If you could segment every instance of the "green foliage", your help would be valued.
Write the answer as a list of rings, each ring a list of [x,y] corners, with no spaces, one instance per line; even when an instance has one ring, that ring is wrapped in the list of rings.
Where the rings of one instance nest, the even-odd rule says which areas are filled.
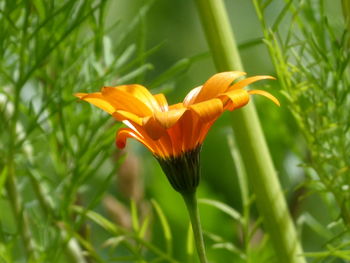
[[[253,0],[256,10],[264,31],[265,42],[269,50],[282,90],[288,101],[288,105],[292,112],[299,127],[305,138],[306,148],[304,155],[304,166],[309,176],[307,180],[302,186],[307,188],[310,194],[315,191],[322,196],[333,216],[334,222],[328,226],[333,231],[333,235],[326,235],[321,233],[328,233],[329,229],[322,227],[316,220],[309,224],[318,233],[331,243],[327,244],[328,252],[312,253],[306,254],[309,256],[332,261],[336,257],[346,259],[347,257],[349,227],[350,223],[350,198],[348,189],[350,180],[350,161],[348,151],[350,145],[349,128],[350,112],[350,78],[349,33],[345,23],[348,16],[347,1],[343,1],[345,21],[340,17],[334,18],[334,14],[341,11],[326,1],[304,1],[300,3],[295,1],[287,1],[274,21],[267,21],[264,13],[274,6],[271,1],[265,1]]]
[[[38,1],[5,1],[0,3],[1,48],[0,87],[1,96],[0,113],[2,126],[0,147],[1,187],[2,198],[1,209],[12,208],[13,213],[6,214],[10,219],[1,219],[1,229],[2,257],[9,261],[44,262],[65,262],[70,258],[78,262],[87,262],[82,253],[81,245],[91,257],[101,262],[101,257],[87,238],[85,219],[72,210],[72,205],[83,202],[87,209],[94,209],[99,204],[115,175],[120,157],[113,158],[113,140],[116,129],[103,113],[92,114],[92,109],[87,105],[78,103],[73,94],[78,91],[91,91],[106,84],[128,82],[144,73],[150,66],[141,59],[146,57],[145,52],[137,53],[140,47],[135,44],[126,44],[126,40],[120,39],[119,45],[111,45],[111,41],[106,32],[112,30],[118,30],[116,22],[108,29],[105,24],[106,8],[111,4],[106,1]],[[125,37],[133,32],[146,12],[141,12],[123,33]],[[141,226],[140,233],[145,232],[147,224]]]
[[[197,262],[192,231],[180,197],[171,188],[154,158],[133,144],[126,154],[114,148],[115,133],[120,126],[102,112],[74,98],[75,92],[95,92],[101,87],[129,83],[142,83],[156,92],[165,92],[172,99],[180,97],[214,73],[208,61],[209,53],[197,24],[195,10],[187,0],[171,1],[155,1],[67,0],[1,0],[0,6],[0,263],[25,262]],[[257,100],[265,130],[272,132],[267,135],[280,177],[284,180],[291,207],[296,204],[298,211],[293,213],[309,262],[349,262],[350,179],[349,96],[349,4],[344,0],[333,8],[333,1],[309,0],[305,1],[253,0],[265,39],[285,100],[281,106],[287,105],[295,118],[296,126],[284,109],[274,112]],[[213,128],[202,150],[202,176],[198,194],[201,198],[199,203],[209,261],[214,262],[275,262],[274,253],[269,236],[264,233],[262,218],[255,209],[256,200],[246,179],[246,172],[229,128],[228,118],[223,116]],[[248,1],[237,1],[230,14],[237,34],[247,71],[267,74],[272,71],[266,55],[260,51],[262,41]],[[299,169],[307,178],[299,178],[297,192],[286,178],[296,176],[293,165],[287,164],[290,149],[296,150],[293,156],[304,163]],[[136,163],[128,164],[132,152],[137,152]],[[288,127],[282,132],[275,128],[277,121],[280,127]],[[131,173],[138,166],[138,178]]]

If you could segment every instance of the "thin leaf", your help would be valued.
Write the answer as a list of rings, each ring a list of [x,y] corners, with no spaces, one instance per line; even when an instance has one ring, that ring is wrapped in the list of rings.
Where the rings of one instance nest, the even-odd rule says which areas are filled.
[[[131,212],[132,224],[133,230],[137,233],[139,233],[140,229],[139,219],[138,214],[137,208],[135,200],[132,199],[130,203]]]
[[[274,23],[272,27],[272,31],[277,31],[278,27],[281,23],[281,22],[288,13],[287,12],[289,11],[291,4],[292,6],[293,0],[289,0],[287,4],[286,3],[282,10],[279,14]]]
[[[149,226],[150,220],[150,215],[149,215],[144,218],[146,219],[144,219],[139,231],[139,237],[141,238],[145,238]]]
[[[214,207],[228,215],[233,219],[237,221],[242,222],[242,217],[240,213],[231,207],[227,205],[224,203],[218,201],[206,199],[199,199],[199,203],[208,205]]]
[[[166,251],[170,256],[172,253],[172,235],[170,227],[165,215],[164,214],[161,208],[157,202],[155,201],[157,200],[152,199],[151,201],[154,208],[159,219],[161,223],[162,228],[165,239],[166,245]]]
[[[2,190],[6,181],[8,173],[8,171],[7,173],[8,167],[6,166],[4,166],[0,174],[0,195],[2,192]]]

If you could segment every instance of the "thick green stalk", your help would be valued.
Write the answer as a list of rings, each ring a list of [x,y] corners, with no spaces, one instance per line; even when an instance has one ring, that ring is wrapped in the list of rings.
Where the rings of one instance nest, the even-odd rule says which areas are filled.
[[[236,141],[241,155],[244,162],[249,181],[256,196],[256,200],[259,211],[263,217],[264,227],[269,234],[273,245],[275,249],[279,262],[290,263],[305,263],[301,248],[293,222],[289,213],[285,199],[266,143],[255,108],[252,102],[245,107],[232,113],[233,127]],[[195,0],[200,16],[201,20],[212,54],[216,67],[218,71],[243,70],[242,64],[224,4],[222,0]]]
[[[208,262],[206,258],[205,248],[202,231],[197,203],[196,195],[195,192],[193,193],[183,193],[182,196],[184,200],[189,214],[195,241],[197,252],[201,263],[206,263]]]
[[[350,1],[348,0],[342,0],[342,7],[344,19],[346,27],[348,31],[349,34],[350,30]],[[348,40],[348,47],[350,47],[350,39],[349,35],[347,36]]]
[[[348,29],[349,31],[350,29],[350,1],[348,0],[342,0],[342,7],[345,23],[346,21],[346,25]]]

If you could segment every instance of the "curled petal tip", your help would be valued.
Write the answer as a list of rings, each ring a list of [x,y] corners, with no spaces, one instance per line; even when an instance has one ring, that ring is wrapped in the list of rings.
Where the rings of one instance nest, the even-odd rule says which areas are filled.
[[[127,144],[123,141],[121,141],[117,140],[116,143],[117,148],[120,149],[124,149],[126,145]]]
[[[272,76],[267,75],[263,75],[260,77],[264,77],[262,78],[267,79],[276,80],[276,78]]]
[[[74,96],[80,99],[86,95],[88,94],[86,93],[75,93]]]
[[[229,91],[234,90],[241,89],[257,81],[269,79],[275,79],[274,77],[267,75],[259,75],[257,76],[249,77],[239,81],[233,84],[228,90]]]
[[[271,100],[279,107],[281,106],[279,101],[277,99],[276,97],[275,100]]]
[[[268,92],[261,90],[250,90],[247,92],[251,95],[256,94],[261,95],[266,97],[272,101],[278,106],[280,106],[280,103],[278,99]]]
[[[261,77],[264,77],[268,79],[277,79],[273,76],[267,75],[261,75]]]

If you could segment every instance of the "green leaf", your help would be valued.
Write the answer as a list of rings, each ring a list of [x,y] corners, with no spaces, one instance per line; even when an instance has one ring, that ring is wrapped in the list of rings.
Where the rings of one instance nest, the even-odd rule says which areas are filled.
[[[240,213],[231,207],[222,202],[213,200],[205,199],[199,199],[199,203],[208,205],[214,207],[228,215],[233,219],[237,221],[242,222],[243,219]]]
[[[41,20],[43,20],[45,17],[45,6],[43,2],[43,0],[33,0],[33,3],[38,13]]]
[[[274,23],[272,27],[272,31],[276,32],[278,27],[281,23],[281,22],[285,17],[287,15],[291,5],[292,5],[293,1],[294,0],[288,0],[290,1],[286,4],[285,5],[281,12],[279,14]]]
[[[310,213],[306,212],[304,212],[298,219],[298,225],[304,225],[304,224],[311,228],[313,231],[322,237],[326,238],[327,239],[331,239],[332,237],[332,232],[315,219]]]
[[[2,190],[6,181],[7,176],[8,174],[7,170],[8,170],[7,166],[4,166],[4,167],[1,172],[0,175],[0,195],[2,192]]]
[[[151,64],[146,64],[134,70],[118,79],[117,83],[119,84],[123,84],[127,83],[133,79],[154,68],[153,67]]]
[[[140,228],[139,233],[139,237],[141,238],[145,238],[149,225],[150,221],[150,215],[147,215],[143,221],[143,222]]]
[[[116,235],[120,234],[124,231],[122,231],[113,223],[108,220],[101,215],[95,212],[90,210],[86,210],[82,207],[78,206],[73,206],[73,210],[79,214],[85,216],[86,216],[91,220],[104,229],[109,232]]]
[[[131,212],[132,224],[133,230],[137,233],[139,233],[140,229],[139,220],[138,214],[137,207],[135,200],[132,199],[130,203]]]
[[[126,237],[122,235],[121,236],[109,238],[102,244],[102,247],[112,247],[114,249],[118,247],[122,242],[126,240]]]
[[[161,223],[162,228],[164,235],[166,243],[166,249],[167,253],[171,255],[172,253],[172,235],[170,227],[165,215],[164,214],[161,208],[157,202],[155,201],[157,200],[152,199],[151,201],[154,208],[159,219]]]

